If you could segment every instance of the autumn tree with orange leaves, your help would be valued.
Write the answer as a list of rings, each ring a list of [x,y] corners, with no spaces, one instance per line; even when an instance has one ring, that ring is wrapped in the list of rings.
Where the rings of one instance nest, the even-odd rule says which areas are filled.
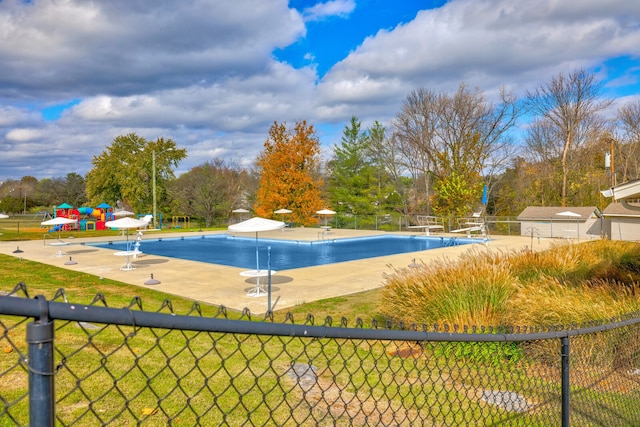
[[[304,225],[311,225],[317,223],[316,212],[322,208],[321,191],[322,182],[319,172],[319,163],[320,145],[312,125],[307,125],[306,121],[298,121],[293,130],[287,129],[286,124],[274,122],[269,131],[269,136],[264,145],[264,150],[256,161],[260,174],[260,181],[256,196],[254,210],[258,216],[269,218],[275,218],[274,210],[282,209],[288,209],[292,211],[285,220]]]

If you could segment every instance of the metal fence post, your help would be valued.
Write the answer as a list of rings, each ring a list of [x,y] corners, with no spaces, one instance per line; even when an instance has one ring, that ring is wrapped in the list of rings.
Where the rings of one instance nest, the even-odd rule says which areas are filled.
[[[570,427],[570,385],[569,362],[569,355],[570,349],[569,338],[566,336],[561,338],[561,377],[562,375],[561,384],[561,392],[562,398],[561,407],[562,427]]]
[[[55,416],[53,365],[53,356],[54,324],[49,318],[48,303],[44,296],[40,295],[36,297],[40,303],[40,317],[27,325],[26,340],[28,344],[29,389],[30,425],[35,426],[54,426]]]

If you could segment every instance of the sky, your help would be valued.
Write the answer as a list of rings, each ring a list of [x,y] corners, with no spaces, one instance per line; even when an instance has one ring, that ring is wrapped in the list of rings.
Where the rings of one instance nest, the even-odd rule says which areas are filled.
[[[24,177],[61,178],[72,172],[84,175],[92,168],[92,158],[103,152],[117,136],[135,133],[149,140],[170,138],[189,155],[176,170],[177,175],[216,158],[246,166],[252,165],[264,146],[271,124],[285,122],[292,127],[299,119],[315,126],[326,159],[353,115],[367,128],[376,120],[389,127],[410,92],[420,88],[452,94],[461,83],[482,90],[490,101],[503,87],[519,96],[550,81],[553,76],[583,68],[593,72],[604,84],[604,95],[615,99],[612,109],[640,99],[640,2],[625,0],[401,0],[233,0],[0,0],[0,181]]]

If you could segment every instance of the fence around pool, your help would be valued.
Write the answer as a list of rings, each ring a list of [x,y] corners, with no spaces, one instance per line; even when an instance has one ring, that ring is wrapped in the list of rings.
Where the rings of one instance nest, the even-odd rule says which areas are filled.
[[[229,320],[223,307],[209,317],[197,302],[186,314],[174,313],[169,300],[157,312],[143,311],[141,299],[135,298],[127,308],[109,308],[103,295],[97,295],[90,305],[70,303],[62,289],[50,301],[41,296],[30,299],[25,284],[19,284],[12,292],[0,297],[0,348],[4,349],[0,361],[0,402],[0,424],[5,425],[253,425],[565,425],[640,425],[640,313],[605,323],[553,329],[454,327],[371,322],[325,319],[287,317],[283,323],[274,322],[271,312],[263,319],[253,319],[246,310],[241,320]]]

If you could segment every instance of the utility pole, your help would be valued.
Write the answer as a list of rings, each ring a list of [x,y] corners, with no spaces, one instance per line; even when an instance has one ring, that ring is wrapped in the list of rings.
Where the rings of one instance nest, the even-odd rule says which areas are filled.
[[[610,186],[613,187],[616,185],[615,169],[614,160],[614,144],[615,140],[611,135],[607,136],[607,141],[609,144],[609,151],[605,153],[605,168],[610,168]]]
[[[610,161],[611,183],[611,187],[615,187],[616,183],[615,173],[614,160],[614,138],[610,136],[609,140],[610,144]]]

